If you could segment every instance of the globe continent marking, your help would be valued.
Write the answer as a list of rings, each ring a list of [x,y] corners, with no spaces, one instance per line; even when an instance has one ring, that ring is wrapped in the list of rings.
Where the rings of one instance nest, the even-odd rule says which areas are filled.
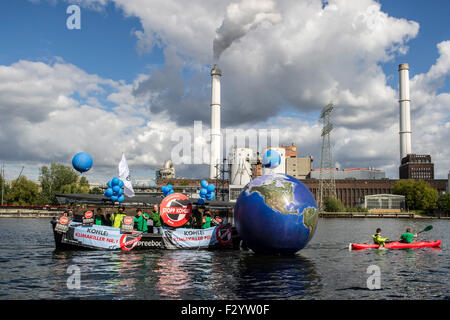
[[[259,177],[251,181],[244,189],[236,202],[235,213],[235,223],[238,231],[245,244],[255,252],[266,253],[294,253],[303,248],[311,239],[316,229],[318,218],[317,206],[313,196],[307,187],[301,182],[291,176],[283,174],[272,174]]]

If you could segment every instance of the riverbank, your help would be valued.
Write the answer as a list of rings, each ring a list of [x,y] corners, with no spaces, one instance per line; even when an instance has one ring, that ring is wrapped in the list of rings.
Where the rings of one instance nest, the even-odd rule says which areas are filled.
[[[63,210],[51,210],[53,211],[43,210],[21,209],[4,209],[0,211],[0,218],[51,218],[56,216],[60,216],[63,214]]]
[[[390,213],[386,212],[381,213],[359,212],[320,212],[319,215],[320,218],[395,218],[402,219],[406,218],[415,219],[450,219],[450,217],[442,217],[428,216],[417,214],[413,212]],[[50,211],[46,210],[17,209],[4,209],[0,211],[0,218],[51,218],[56,216],[60,216],[63,214],[63,210],[54,210]]]

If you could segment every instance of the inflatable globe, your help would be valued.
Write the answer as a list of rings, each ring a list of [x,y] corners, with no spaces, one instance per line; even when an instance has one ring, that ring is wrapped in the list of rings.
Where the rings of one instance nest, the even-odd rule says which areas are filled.
[[[72,164],[75,170],[76,170],[82,173],[87,171],[92,168],[93,162],[92,158],[88,153],[82,152],[80,152],[75,155],[72,160]]]
[[[315,231],[318,220],[318,212],[316,203],[312,194],[304,184],[291,176],[283,174],[272,174],[261,176],[251,181],[240,194],[235,206],[234,219],[236,228],[243,242],[256,253],[283,254],[292,254],[302,249],[311,239]]]
[[[277,151],[270,149],[268,150],[267,150],[263,156],[262,161],[262,163],[265,168],[269,168],[273,169],[277,167],[281,164],[281,156]]]

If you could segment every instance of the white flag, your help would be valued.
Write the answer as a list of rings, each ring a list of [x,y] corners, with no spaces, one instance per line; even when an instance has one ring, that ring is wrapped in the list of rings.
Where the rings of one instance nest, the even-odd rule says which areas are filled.
[[[119,177],[124,183],[124,193],[127,197],[131,197],[135,196],[135,194],[132,186],[130,174],[129,173],[129,169],[126,160],[124,153],[118,167],[119,169]]]

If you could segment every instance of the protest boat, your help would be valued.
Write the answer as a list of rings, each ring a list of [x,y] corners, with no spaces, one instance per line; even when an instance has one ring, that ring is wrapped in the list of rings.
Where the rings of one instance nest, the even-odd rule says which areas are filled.
[[[91,211],[87,211],[83,217],[81,222],[75,222],[67,217],[62,217],[58,220],[52,220],[53,230],[56,250],[121,250],[128,251],[133,250],[166,249],[170,250],[177,249],[239,249],[240,240],[236,229],[229,224],[223,224],[205,229],[183,228],[166,227],[162,228],[162,234],[155,234],[137,231],[133,229],[134,219],[128,216],[124,218],[121,228],[115,228],[110,226],[98,225],[93,224],[94,220]]]

